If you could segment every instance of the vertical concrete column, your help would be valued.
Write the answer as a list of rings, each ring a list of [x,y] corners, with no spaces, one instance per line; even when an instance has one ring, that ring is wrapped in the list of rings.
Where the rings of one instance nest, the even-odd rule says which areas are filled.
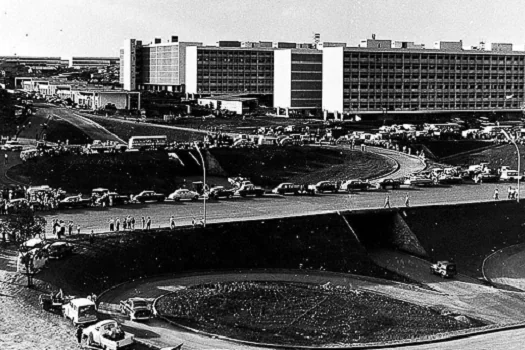
[[[325,110],[323,112],[323,120],[326,121],[328,116],[328,112],[329,111]]]
[[[338,120],[338,111],[334,111],[334,120]]]
[[[285,108],[285,113],[286,117],[289,117],[289,108],[287,108],[289,107]]]
[[[276,107],[276,115],[279,116],[280,114],[280,107]]]

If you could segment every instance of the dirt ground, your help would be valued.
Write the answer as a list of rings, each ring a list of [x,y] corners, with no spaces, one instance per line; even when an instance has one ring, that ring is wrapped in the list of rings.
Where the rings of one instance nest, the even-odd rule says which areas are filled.
[[[51,313],[45,312],[38,307],[38,297],[41,293],[46,292],[51,288],[47,285],[37,281],[35,288],[30,289],[26,287],[26,281],[25,277],[15,272],[15,253],[10,250],[0,249],[0,349],[5,350],[61,350],[78,349],[74,333],[75,329],[61,317]]]

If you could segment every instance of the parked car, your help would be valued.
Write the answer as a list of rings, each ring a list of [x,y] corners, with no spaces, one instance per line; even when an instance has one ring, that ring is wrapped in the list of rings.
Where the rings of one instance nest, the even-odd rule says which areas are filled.
[[[0,147],[2,148],[0,149],[7,151],[22,151],[23,147],[21,143],[19,141],[11,140],[10,141],[6,141],[6,143]]]
[[[263,188],[257,187],[252,184],[243,184],[235,193],[242,197],[250,196],[254,196],[259,197],[263,196],[265,192]]]
[[[292,194],[297,195],[299,192],[301,186],[291,183],[282,183],[272,190],[272,193],[277,194],[283,195],[288,194]]]
[[[400,181],[389,178],[381,180],[377,184],[378,188],[382,189],[386,189],[390,188],[391,189],[399,189],[401,185],[401,183]]]
[[[59,259],[72,254],[74,248],[72,244],[68,242],[60,241],[57,242],[49,243],[44,246],[43,248],[47,253],[49,258],[52,258]]]
[[[441,184],[458,184],[463,183],[463,177],[459,175],[455,175],[441,174],[438,178],[438,182]]]
[[[194,201],[199,199],[199,195],[197,192],[186,189],[179,189],[174,192],[168,196],[168,198],[175,201],[186,200],[194,200]]]
[[[95,304],[94,302],[86,298],[77,298],[71,300],[63,306],[63,315],[66,319],[70,319],[74,325],[83,324],[87,324],[92,323],[97,321],[97,314]]]
[[[512,181],[523,180],[523,176],[519,175],[519,171],[510,169],[506,169],[501,172],[500,181]]]
[[[134,342],[134,335],[123,331],[115,320],[108,319],[99,322],[86,328],[82,332],[82,342],[90,347],[97,346],[109,350],[117,350],[132,345]]]
[[[128,298],[130,299],[120,301],[120,311],[124,314],[129,316],[131,321],[135,321],[148,320],[151,318],[152,314],[151,310],[150,305],[146,299],[140,298]]]
[[[328,192],[337,193],[339,189],[338,188],[337,184],[327,181],[320,181],[315,185],[316,189],[317,192],[320,193]]]
[[[431,186],[435,184],[435,181],[432,179],[423,177],[415,176],[409,176],[404,180],[404,184],[406,185],[417,186]]]
[[[235,191],[232,189],[227,189],[222,186],[217,186],[212,188],[211,187],[209,194],[210,198],[214,198],[217,199],[221,197],[230,198],[234,196]]]
[[[157,193],[153,191],[143,191],[137,195],[133,196],[132,199],[134,201],[143,203],[147,201],[153,201],[162,202],[166,199],[164,194]]]
[[[432,274],[436,274],[441,276],[443,278],[451,277],[457,274],[456,264],[452,262],[446,261],[439,261],[436,263],[431,265],[430,267],[430,271]]]
[[[102,205],[108,206],[121,205],[125,205],[129,203],[130,202],[130,198],[129,197],[125,195],[121,195],[115,192],[107,192],[107,193],[103,195],[99,198],[96,201],[97,204]]]
[[[83,208],[88,207],[91,205],[91,201],[92,200],[83,198],[80,196],[70,196],[72,197],[67,197],[59,202],[58,204],[58,208],[60,209],[73,208]]]
[[[343,183],[340,188],[341,190],[345,191],[350,192],[353,190],[361,190],[365,191],[369,189],[371,186],[370,182],[368,181],[363,180],[359,179],[355,179],[353,180],[348,180],[344,182]]]
[[[474,175],[473,179],[475,183],[483,182],[488,183],[490,183],[499,182],[500,178],[501,177],[497,174],[491,173],[480,173],[476,175]]]

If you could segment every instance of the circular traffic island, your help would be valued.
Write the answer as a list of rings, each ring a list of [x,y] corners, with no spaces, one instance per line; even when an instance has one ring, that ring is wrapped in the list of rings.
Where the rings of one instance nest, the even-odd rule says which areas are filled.
[[[158,314],[181,326],[208,333],[244,341],[269,344],[304,346],[341,346],[345,344],[360,343],[390,342],[427,336],[472,327],[449,316],[444,316],[433,310],[369,292],[339,286],[278,282],[230,282],[196,285],[160,297],[155,304]]]

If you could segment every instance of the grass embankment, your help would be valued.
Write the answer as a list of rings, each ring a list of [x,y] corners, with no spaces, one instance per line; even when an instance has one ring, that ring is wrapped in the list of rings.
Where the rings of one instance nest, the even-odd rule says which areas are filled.
[[[256,342],[286,345],[302,345],[306,346],[394,341],[468,328],[469,326],[461,323],[450,316],[442,316],[437,312],[427,308],[368,292],[345,287],[324,286],[273,282],[233,282],[193,286],[162,297],[156,306],[159,313],[182,325],[233,338]]]
[[[210,150],[226,172],[232,176],[240,175],[251,178],[254,183],[264,186],[272,187],[282,182],[309,183],[316,183],[320,181],[329,180],[333,181],[360,178],[368,178],[381,175],[390,171],[396,166],[395,162],[375,154],[329,148],[313,147],[262,147],[258,149],[214,149]]]
[[[482,148],[492,145],[492,143],[483,141],[469,140],[452,141],[448,140],[449,141],[429,141],[421,142],[421,144],[425,146],[438,158],[449,157],[454,155],[460,153],[471,151]]]
[[[474,164],[478,164],[481,162],[489,162],[489,167],[494,169],[503,166],[509,166],[513,169],[517,169],[517,153],[515,147],[509,144],[498,146],[478,152],[464,155],[459,155],[456,157],[447,158],[447,163],[455,165],[466,166]],[[521,155],[525,154],[525,146],[519,146]],[[522,161],[520,172],[525,171],[525,162]]]

